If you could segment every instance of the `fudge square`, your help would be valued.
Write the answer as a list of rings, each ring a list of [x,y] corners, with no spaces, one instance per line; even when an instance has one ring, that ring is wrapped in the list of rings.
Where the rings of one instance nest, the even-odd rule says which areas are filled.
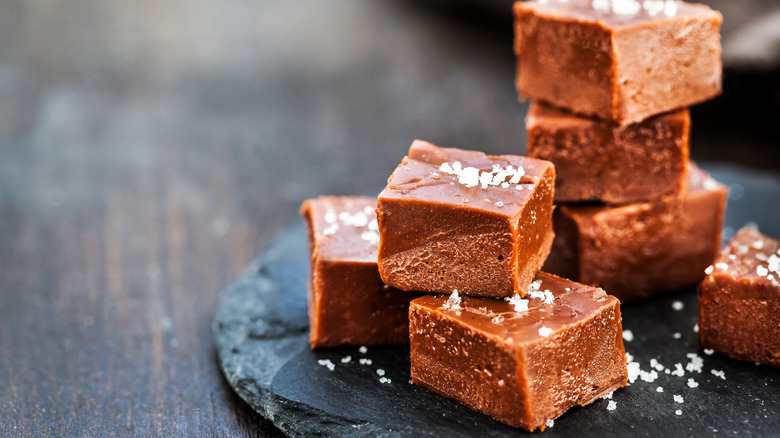
[[[623,126],[590,118],[580,117],[541,103],[533,102],[526,119],[526,126],[528,133],[527,156],[551,161],[556,167],[555,202],[601,201],[606,203],[619,204],[657,200],[665,197],[678,198],[682,196],[686,187],[689,158],[689,138],[690,120],[689,111],[685,109],[653,117],[636,124]]]
[[[377,212],[380,237],[378,260],[380,274],[386,284],[404,290],[449,293],[456,289],[461,293],[474,296],[507,297],[518,291],[525,291],[547,256],[553,241],[552,218],[555,173],[553,165],[546,161],[513,155],[491,156],[475,151],[439,147],[417,139],[390,178],[387,186],[379,195]]]
[[[383,284],[379,275],[376,261],[379,238],[375,213],[376,199],[365,197],[320,197],[304,201],[301,211],[307,225],[311,254],[311,271],[308,304],[310,323],[310,343],[312,348],[341,345],[402,344],[408,343],[408,309],[410,300],[422,294],[396,290]]]
[[[728,189],[691,162],[687,193],[683,199],[672,202],[638,203],[619,206],[591,205],[567,205],[558,207],[554,220],[556,240],[543,270],[587,284],[601,287],[624,302],[696,284],[703,279],[705,268],[713,262],[719,250]]]
[[[714,265],[706,269],[706,277],[700,286],[699,299],[699,335],[701,347],[714,350],[732,358],[780,367],[780,241],[774,240],[749,227],[739,230],[732,240],[720,254]]]
[[[410,307],[411,375],[413,382],[466,405],[509,425],[530,430],[544,429],[548,422],[575,405],[586,405],[627,384],[627,370],[622,335],[619,301],[601,290],[540,272],[530,287],[526,300],[517,295],[505,300],[462,297],[456,292],[449,296],[426,296],[413,300]]]
[[[518,56],[516,85],[521,97],[539,99],[574,112],[626,124],[639,122],[653,115],[688,106],[712,98],[721,92],[722,63],[719,31],[722,15],[706,6],[678,1],[648,0],[571,0],[567,1],[524,1],[515,3],[515,51]]]

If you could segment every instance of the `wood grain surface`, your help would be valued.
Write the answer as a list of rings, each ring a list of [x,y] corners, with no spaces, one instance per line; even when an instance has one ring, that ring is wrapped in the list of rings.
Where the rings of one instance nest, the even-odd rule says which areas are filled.
[[[527,105],[517,103],[513,86],[514,65],[508,2],[488,7],[463,1],[452,7],[433,2],[195,0],[123,2],[111,0],[33,1],[0,1],[0,436],[278,436],[278,432],[232,393],[218,369],[211,329],[219,294],[280,231],[299,220],[297,210],[303,199],[321,194],[372,193],[380,188],[415,137],[445,145],[481,149],[491,153],[523,153],[525,141],[523,119]],[[694,116],[694,159],[726,159],[777,170],[777,133],[724,124],[724,104],[716,101]]]

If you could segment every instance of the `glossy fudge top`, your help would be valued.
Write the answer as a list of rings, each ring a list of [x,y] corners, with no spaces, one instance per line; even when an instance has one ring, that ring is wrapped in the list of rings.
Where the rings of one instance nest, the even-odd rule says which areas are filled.
[[[780,241],[770,238],[751,228],[741,228],[722,251],[714,264],[706,269],[705,273],[709,275],[725,275],[740,280],[759,283],[774,287],[774,294],[780,294]]]
[[[521,211],[532,195],[534,188],[546,170],[553,167],[552,163],[542,160],[513,155],[490,156],[480,152],[451,148],[442,148],[421,140],[415,140],[408,153],[390,177],[387,185],[379,197],[385,199],[404,198],[404,199],[451,205],[455,204],[467,208],[491,211],[503,215],[511,216]]]
[[[321,260],[348,261],[371,263],[376,263],[379,237],[376,215],[376,199],[367,197],[332,197],[325,196],[305,201],[301,209],[301,215],[310,215],[313,249]]]
[[[452,295],[426,296],[415,299],[414,304],[443,314],[487,335],[508,343],[515,344],[537,341],[590,317],[603,308],[617,302],[616,298],[606,294],[602,289],[584,285],[549,274],[540,272],[531,285],[525,299],[518,295],[503,299],[477,298],[460,296],[454,291]]]
[[[529,9],[539,15],[558,20],[573,20],[600,24],[606,27],[613,28],[627,27],[679,17],[691,17],[712,15],[719,17],[720,15],[705,5],[669,0],[538,0],[532,1],[516,2],[515,7],[516,14]]]

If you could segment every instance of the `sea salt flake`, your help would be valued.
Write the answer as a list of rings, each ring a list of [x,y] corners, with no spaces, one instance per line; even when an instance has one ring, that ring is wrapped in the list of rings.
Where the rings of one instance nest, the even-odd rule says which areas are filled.
[[[503,207],[504,204],[503,201],[497,201],[496,203],[495,201],[495,206],[500,208]]]
[[[703,349],[704,354],[708,355],[708,356],[713,354],[714,352],[714,350],[712,349]]]
[[[479,184],[479,169],[472,167],[468,167],[463,169],[458,176],[458,182],[463,185],[470,188],[475,187]]]
[[[617,406],[616,402],[612,400],[610,400],[607,406],[607,410],[612,411],[616,410],[616,406]]]
[[[550,328],[543,326],[538,331],[539,335],[544,337],[548,337],[549,335],[553,333],[553,330]]]
[[[329,359],[321,359],[317,361],[319,365],[326,367],[332,372],[335,368],[335,364]]]
[[[691,388],[695,388],[699,386],[698,382],[691,378],[689,378],[687,382],[687,385]]]
[[[712,273],[714,268],[711,264],[710,266],[707,267],[704,272],[708,275]]]
[[[504,317],[501,315],[497,315],[491,319],[491,322],[495,324],[498,324],[504,321]]]
[[[335,211],[331,209],[328,209],[323,217],[326,223],[331,224],[332,224],[336,221],[338,217]]]
[[[673,399],[675,403],[679,403],[680,404],[684,403],[684,400],[682,396],[680,395],[673,395]]]
[[[684,306],[684,304],[682,301],[676,300],[672,303],[672,308],[677,311],[679,311],[683,310]]]
[[[368,242],[370,244],[375,245],[379,243],[380,239],[380,237],[378,233],[374,231],[363,231],[360,236],[361,240]]]
[[[515,294],[513,297],[504,299],[509,302],[513,307],[515,312],[520,312],[528,310],[528,305],[529,301],[525,299],[521,298],[519,294]]]
[[[432,171],[430,175],[433,179],[440,179],[441,177],[441,176],[438,172],[434,171]]]
[[[697,333],[699,332],[699,328],[698,323],[696,323],[693,328],[693,330],[696,334]]]
[[[323,230],[323,235],[326,236],[335,234],[339,227],[338,223],[333,223]]]
[[[679,416],[683,415],[682,414],[682,411],[678,409],[678,410],[675,411],[675,414]]]
[[[518,184],[523,176],[525,175],[525,172],[521,165],[515,172],[514,174],[509,181],[510,184]]]
[[[759,250],[763,249],[764,245],[764,241],[760,239],[758,239],[751,244],[751,247],[757,250]]]
[[[385,370],[380,368],[376,370],[377,375],[382,376],[386,375],[385,374]]]
[[[500,184],[500,187],[505,189],[509,187],[509,183],[505,182],[504,182]]]
[[[661,393],[665,392],[664,391],[663,387],[660,386],[656,388],[656,392]]]
[[[673,338],[676,339],[680,339],[682,335],[680,334],[682,333],[677,332],[673,334]]]
[[[630,342],[634,340],[634,336],[632,331],[630,330],[623,330],[623,331],[622,335],[624,340]]]
[[[548,419],[545,424],[546,427],[548,428],[552,428],[554,425],[554,420],[552,419]]]
[[[456,173],[449,163],[445,162],[440,165],[439,169],[442,173],[449,174],[456,174]]]
[[[362,365],[372,365],[372,359],[366,358],[360,358],[358,362]]]
[[[366,354],[368,350],[366,346],[360,346],[359,348],[359,352],[362,354]]]
[[[695,353],[688,353],[686,356],[691,360],[686,365],[685,369],[690,372],[694,372],[701,373],[703,366],[703,359]]]
[[[721,270],[727,270],[728,268],[728,264],[724,262],[719,262],[715,264],[715,268]]]
[[[446,310],[453,310],[455,311],[462,310],[461,303],[461,299],[458,293],[457,289],[454,289],[452,293],[442,307]]]
[[[685,372],[682,365],[683,364],[677,363],[676,362],[674,371],[671,371],[671,375],[679,376],[680,377],[684,376]]]
[[[341,359],[341,363],[345,364],[351,362],[352,359],[350,355],[346,356]]]
[[[602,397],[604,399],[612,399],[614,392],[615,391],[611,392]]]
[[[714,369],[710,372],[714,375],[721,378],[721,379],[726,380],[725,372],[721,370],[716,370]]]
[[[639,363],[635,362],[627,362],[627,371],[628,379],[630,383],[634,383],[639,377],[641,371]]]
[[[487,189],[488,186],[491,185],[492,181],[493,181],[493,177],[492,173],[488,172],[481,172],[479,175],[479,182],[481,186],[482,189]]]
[[[391,383],[391,379],[384,377],[380,377],[379,382],[385,384],[389,384]]]
[[[769,271],[766,267],[762,266],[758,266],[756,269],[756,272],[758,276],[765,277],[768,275]]]

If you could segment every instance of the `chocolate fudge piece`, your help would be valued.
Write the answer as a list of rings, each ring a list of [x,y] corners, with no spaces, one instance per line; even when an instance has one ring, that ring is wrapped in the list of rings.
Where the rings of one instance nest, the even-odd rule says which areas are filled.
[[[411,375],[413,382],[466,405],[509,425],[530,430],[543,429],[547,423],[575,405],[586,405],[627,384],[627,370],[622,335],[619,301],[601,290],[540,272],[531,286],[527,300],[518,295],[506,300],[460,297],[456,292],[449,296],[426,296],[413,300],[410,307]]]
[[[780,241],[772,239],[753,229],[744,228],[739,230],[727,247],[722,251],[714,264],[706,269],[706,276],[700,287],[699,298],[699,336],[702,349],[711,349],[733,358],[767,365],[780,366]]]
[[[310,343],[312,348],[341,345],[400,344],[408,343],[408,308],[410,300],[422,294],[396,290],[383,284],[379,275],[376,261],[379,237],[375,215],[376,199],[364,197],[321,197],[304,201],[300,212],[307,223],[311,253],[311,272],[309,293]]]
[[[722,71],[719,29],[722,21],[722,15],[706,6],[678,1],[592,0],[553,1],[517,1],[514,6],[515,24],[515,49],[518,59],[516,85],[521,97],[539,99],[574,112],[613,121],[623,125],[641,121],[651,116],[704,101],[720,93]]]
[[[721,234],[727,198],[727,188],[713,179],[691,162],[687,193],[681,202],[636,203],[620,206],[588,205],[567,205],[558,207],[554,220],[556,240],[543,270],[584,283],[601,287],[624,302],[696,284],[702,280],[704,270],[715,258],[721,246]]]
[[[500,297],[511,296],[514,291],[525,290],[545,260],[552,244],[552,205],[555,173],[553,165],[546,161],[513,155],[489,156],[480,152],[438,147],[417,139],[412,145],[408,154],[394,171],[378,200],[378,220],[380,237],[378,260],[381,277],[389,285],[404,290],[449,293],[456,289],[463,295]]]
[[[689,157],[689,136],[690,118],[688,109],[681,110],[650,118],[640,123],[624,126],[589,118],[580,117],[535,101],[531,105],[526,121],[528,136],[527,156],[552,161],[556,169],[555,202],[599,201],[616,204],[658,200],[662,198],[680,198],[686,188]]]

